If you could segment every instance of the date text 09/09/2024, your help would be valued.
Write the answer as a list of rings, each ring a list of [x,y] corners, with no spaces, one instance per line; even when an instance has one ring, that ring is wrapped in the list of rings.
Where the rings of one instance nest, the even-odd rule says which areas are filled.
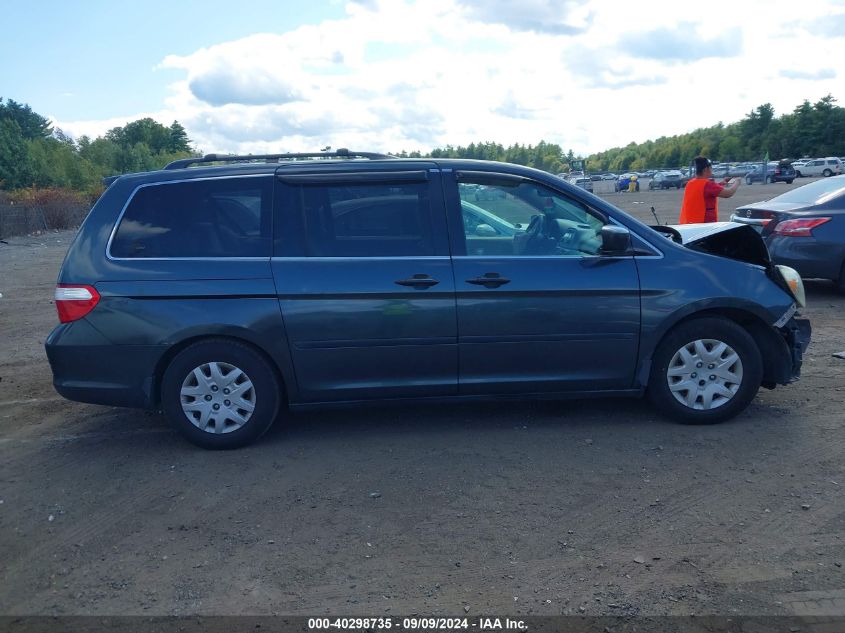
[[[468,618],[418,617],[388,617],[338,617],[308,618],[308,630],[388,630],[392,629],[403,630],[430,630],[434,631],[443,630],[466,630],[489,631],[501,630],[526,631],[528,627],[523,620],[507,618],[489,617]]]

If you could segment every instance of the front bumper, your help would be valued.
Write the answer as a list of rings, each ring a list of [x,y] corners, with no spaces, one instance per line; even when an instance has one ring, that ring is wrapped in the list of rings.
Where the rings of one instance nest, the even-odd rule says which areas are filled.
[[[796,318],[792,317],[787,323],[782,330],[784,333],[791,357],[792,371],[789,382],[793,382],[799,378],[804,355],[810,343],[812,330],[811,325],[809,320],[804,318]]]

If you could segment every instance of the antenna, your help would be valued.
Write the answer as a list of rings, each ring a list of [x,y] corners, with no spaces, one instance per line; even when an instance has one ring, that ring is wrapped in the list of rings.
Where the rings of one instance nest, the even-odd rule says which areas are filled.
[[[653,215],[658,226],[662,225],[656,213],[654,206],[650,206],[652,207],[650,208]]]

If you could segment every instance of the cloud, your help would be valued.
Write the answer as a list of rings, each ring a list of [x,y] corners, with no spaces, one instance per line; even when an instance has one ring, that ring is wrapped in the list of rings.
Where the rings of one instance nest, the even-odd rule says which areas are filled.
[[[621,37],[618,43],[619,50],[634,57],[675,62],[693,62],[701,59],[735,57],[741,53],[743,40],[742,30],[738,27],[726,29],[717,36],[709,39],[700,37],[696,32],[695,22],[681,22],[674,28],[663,27],[643,33],[630,33]]]
[[[793,62],[782,77],[812,75],[814,95],[796,94],[793,81],[772,81],[781,66],[758,72],[726,72],[725,55],[735,55],[730,67],[740,69],[762,62],[761,51],[800,51],[803,59],[833,60],[841,57],[841,40],[815,37],[802,25],[786,33],[785,24],[799,24],[793,17],[794,0],[747,0],[726,17],[683,2],[668,12],[660,0],[639,0],[635,14],[648,17],[648,31],[634,35],[630,20],[614,3],[478,0],[347,0],[343,16],[274,33],[259,33],[228,41],[212,42],[187,54],[167,56],[158,67],[168,69],[169,96],[155,112],[130,112],[101,121],[55,121],[69,134],[93,136],[146,115],[168,125],[176,118],[185,126],[191,139],[203,151],[249,153],[314,150],[327,145],[374,151],[412,150],[490,140],[504,144],[548,141],[579,152],[591,152],[739,118],[762,102],[772,102],[778,113],[790,112],[804,96],[813,100],[829,92],[841,98],[831,63],[803,68]],[[819,19],[830,10],[820,2],[803,6],[803,20]],[[718,98],[697,99],[719,76]]]
[[[662,85],[668,83],[668,79],[663,76],[658,76],[654,77],[648,77],[624,79],[622,78],[601,84],[602,87],[614,90],[619,90],[627,88],[654,86]]]
[[[513,119],[523,119],[528,120],[535,119],[540,111],[538,108],[531,107],[526,105],[517,98],[513,91],[509,91],[502,101],[498,106],[494,107],[492,111],[496,114]]]
[[[511,0],[459,0],[458,4],[462,8],[469,19],[487,23],[503,25],[515,31],[525,31],[559,35],[575,35],[587,31],[592,23],[593,15],[589,10],[589,2],[585,0],[522,0],[518,3]]]
[[[784,69],[779,71],[779,76],[790,79],[817,80],[832,79],[836,77],[836,71],[830,68],[826,68],[813,72],[814,71],[794,70]]]
[[[828,15],[808,21],[808,30],[812,33],[818,36],[835,38],[836,37],[845,37],[845,12],[836,14]]]
[[[283,78],[259,69],[255,72],[245,73],[231,67],[212,68],[192,78],[188,84],[191,91],[197,98],[213,106],[221,106],[229,104],[260,105],[291,103],[302,99],[302,94],[297,88]]]

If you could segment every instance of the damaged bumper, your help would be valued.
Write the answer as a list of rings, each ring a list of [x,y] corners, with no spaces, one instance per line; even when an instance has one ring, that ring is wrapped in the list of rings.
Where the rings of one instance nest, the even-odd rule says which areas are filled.
[[[791,318],[781,330],[784,334],[791,355],[792,371],[788,382],[793,382],[799,378],[804,354],[810,344],[812,328],[809,320],[804,318]]]

